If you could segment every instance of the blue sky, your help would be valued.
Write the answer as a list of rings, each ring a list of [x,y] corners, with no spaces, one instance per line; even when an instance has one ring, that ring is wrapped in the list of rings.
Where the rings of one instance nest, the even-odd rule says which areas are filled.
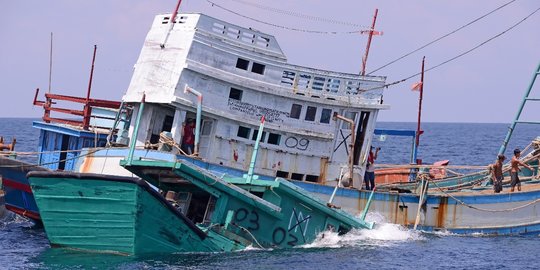
[[[92,93],[93,98],[119,100],[129,84],[133,67],[155,14],[172,12],[177,0],[98,0],[94,1],[68,0],[32,1],[3,1],[0,5],[0,92],[1,96],[0,117],[41,117],[42,109],[31,105],[37,87],[44,91],[48,88],[50,31],[54,33],[52,87],[54,93],[81,96],[86,95],[93,45],[98,45]],[[285,26],[311,30],[344,32],[357,30],[357,27],[331,23],[330,19],[361,25],[370,26],[375,8],[379,8],[376,29],[385,32],[382,36],[374,37],[368,61],[368,71],[381,66],[453,30],[509,1],[503,0],[404,1],[400,0],[375,1],[341,0],[332,2],[316,0],[263,0],[250,2],[297,14],[293,17],[282,12],[274,12],[243,3],[249,0],[212,0],[242,14],[268,22]],[[540,62],[540,11],[514,29],[467,55],[427,73],[425,83],[423,120],[431,122],[495,122],[506,123],[512,120],[534,70]],[[277,28],[249,20],[212,6],[205,0],[183,0],[181,12],[199,12],[274,35],[291,63],[304,66],[355,73],[360,71],[362,57],[368,36],[355,34],[311,34]],[[474,47],[516,23],[540,7],[538,0],[518,0],[465,29],[375,73],[388,77],[387,82],[399,80],[420,71],[422,56],[426,56],[426,67],[431,67]],[[386,89],[385,101],[392,108],[379,114],[380,121],[416,121],[418,94],[410,91],[410,87],[419,77]],[[525,114],[530,120],[538,106],[528,108]],[[299,18],[298,13],[324,19],[310,20]]]

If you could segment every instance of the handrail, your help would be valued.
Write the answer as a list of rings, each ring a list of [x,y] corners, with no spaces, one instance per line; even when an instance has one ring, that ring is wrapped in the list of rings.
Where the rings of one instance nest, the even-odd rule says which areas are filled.
[[[38,106],[42,106],[44,110],[44,114],[42,118],[46,123],[59,123],[79,126],[86,130],[89,128],[92,108],[98,107],[102,108],[119,109],[122,102],[97,99],[90,99],[79,97],[64,95],[45,93],[45,101],[37,100],[39,93],[39,88],[37,88],[33,102],[33,105]],[[83,109],[79,110],[55,107],[52,106],[58,103],[54,101],[63,101],[84,104]],[[76,120],[63,118],[51,117],[51,112],[55,112],[83,117],[83,120]],[[107,119],[109,118],[103,117],[101,117]]]

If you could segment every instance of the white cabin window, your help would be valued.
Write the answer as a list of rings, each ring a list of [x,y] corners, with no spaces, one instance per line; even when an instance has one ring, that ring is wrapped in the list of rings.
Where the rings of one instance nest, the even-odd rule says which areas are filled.
[[[251,129],[246,127],[240,126],[239,126],[237,134],[238,137],[249,139],[250,137]]]
[[[323,88],[325,84],[326,79],[323,77],[314,77],[313,83],[312,85],[312,89],[315,90],[323,90]]]
[[[236,68],[237,68],[245,70],[248,70],[249,62],[250,61],[240,58],[237,59]]]
[[[292,104],[290,115],[290,118],[299,119],[300,117],[301,112],[302,108],[302,105],[298,104]]]
[[[258,130],[254,130],[252,137],[252,141],[253,140],[255,141],[257,138],[258,134]],[[266,133],[264,130],[261,137],[261,141],[259,142],[265,142],[266,134]]]
[[[355,122],[356,122],[356,118],[358,113],[356,112],[346,112],[345,115],[345,117],[354,121]],[[341,128],[344,129],[351,129],[350,124],[348,122],[342,121],[342,125]]]
[[[242,99],[243,91],[235,88],[231,87],[229,95],[230,100],[231,99],[233,99],[241,101]]]
[[[316,110],[317,112],[317,107],[309,106],[307,108],[305,119],[307,121],[313,121],[315,120]]]
[[[209,120],[204,120],[202,124],[202,127],[201,136],[209,136],[211,133],[213,121]]]
[[[265,65],[259,63],[253,62],[252,69],[251,67],[251,72],[263,75],[265,70]]]
[[[280,143],[281,135],[273,133],[270,133],[268,137],[268,139],[267,143],[270,144],[279,145]]]
[[[321,123],[330,123],[330,120],[332,115],[332,111],[331,109],[327,109],[323,108],[321,113],[320,122]]]

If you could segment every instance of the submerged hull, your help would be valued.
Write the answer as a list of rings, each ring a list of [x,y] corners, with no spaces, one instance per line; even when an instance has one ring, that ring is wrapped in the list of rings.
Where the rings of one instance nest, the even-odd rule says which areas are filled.
[[[87,174],[65,173],[30,173],[29,177],[38,204],[41,210],[45,230],[52,246],[74,248],[84,250],[128,254],[167,253],[193,251],[197,252],[227,250],[235,250],[245,246],[231,244],[218,246],[218,241],[213,241],[200,229],[169,203],[143,180],[132,178]]]
[[[319,233],[330,229],[344,234],[353,228],[371,228],[373,224],[361,221],[341,210],[335,209],[316,199],[296,186],[281,179],[272,182],[257,180],[248,183],[242,179],[234,178],[226,180],[214,176],[205,170],[180,162],[138,161],[127,168],[164,189],[188,195],[189,199],[174,205],[143,180],[103,175],[54,172],[45,173],[35,172],[28,175],[38,205],[40,209],[45,230],[52,246],[65,247],[91,251],[114,252],[131,255],[140,255],[153,253],[233,251],[245,248],[250,245],[267,248],[283,248],[313,242]]]

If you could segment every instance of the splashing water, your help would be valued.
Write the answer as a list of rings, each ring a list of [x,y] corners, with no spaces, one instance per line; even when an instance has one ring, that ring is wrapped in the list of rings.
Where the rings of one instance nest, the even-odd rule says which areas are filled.
[[[302,245],[301,248],[336,248],[357,246],[364,245],[374,245],[378,246],[391,245],[397,242],[414,241],[425,240],[421,232],[408,229],[400,225],[388,223],[377,223],[375,227],[371,230],[363,229],[354,229],[343,235],[338,235],[338,233],[330,231],[326,231],[319,234],[314,242],[310,244]]]

